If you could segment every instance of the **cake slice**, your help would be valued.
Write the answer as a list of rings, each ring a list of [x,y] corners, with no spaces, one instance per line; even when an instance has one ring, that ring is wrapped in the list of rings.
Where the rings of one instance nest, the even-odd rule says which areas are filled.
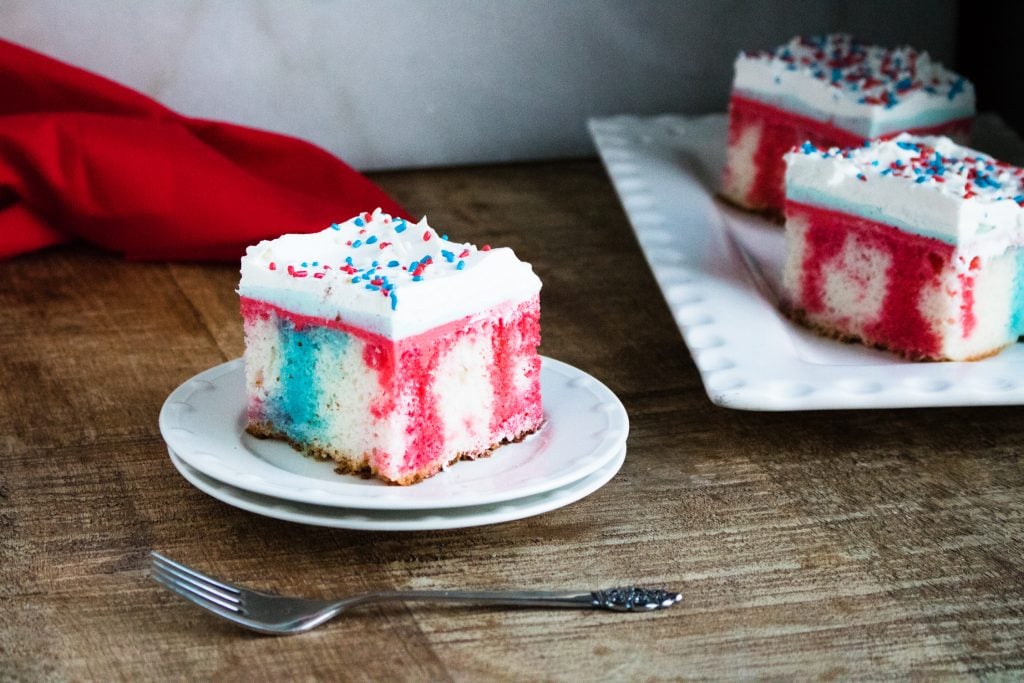
[[[927,53],[905,47],[890,49],[860,43],[844,33],[812,38],[796,38],[772,52],[742,53],[737,57],[729,109],[728,148],[722,186],[723,197],[742,207],[781,216],[784,202],[783,179],[785,168],[782,157],[789,149],[807,140],[820,147],[850,147],[860,145],[865,139],[889,136],[903,132],[950,136],[964,143],[975,112],[975,97],[972,83],[932,61]]]
[[[1024,327],[1024,171],[942,137],[919,137],[903,134],[891,139],[873,141],[859,148],[822,150],[808,143],[786,155],[786,223],[787,261],[782,279],[789,310],[796,318],[828,334],[886,348],[914,360],[973,360],[988,356],[1015,342]]]
[[[309,235],[288,235],[250,247],[242,260],[239,292],[244,323],[248,432],[256,436],[283,439],[307,455],[336,460],[339,472],[368,474],[394,484],[408,485],[433,475],[455,460],[481,457],[501,444],[520,440],[541,426],[539,294],[541,283],[530,267],[506,248],[494,249],[452,242],[429,227],[425,219],[415,224],[376,210]]]

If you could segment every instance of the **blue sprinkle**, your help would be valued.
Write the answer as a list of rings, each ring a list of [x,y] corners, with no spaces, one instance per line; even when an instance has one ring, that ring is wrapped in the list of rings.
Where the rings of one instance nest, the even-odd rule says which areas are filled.
[[[412,261],[409,265],[408,269],[409,271],[413,271],[420,265],[420,261]]]
[[[361,246],[363,241],[358,239],[353,242],[352,246],[353,248],[357,248]]]
[[[465,266],[465,261],[461,260],[460,260],[456,267],[456,270],[463,270]]]
[[[358,217],[354,219],[354,224],[357,226],[361,227],[365,225],[365,221],[360,217]]]
[[[1024,194],[1020,194],[1014,197],[1013,196],[1013,201],[1017,202],[1018,203],[1024,203]]]
[[[360,277],[356,276],[351,279],[351,283],[356,284],[359,282],[359,278]]]
[[[815,146],[809,141],[805,141],[801,147],[801,151],[806,154],[811,154],[817,151]]]
[[[400,265],[399,261],[395,260],[390,260],[387,265],[392,268],[397,267]]]
[[[922,175],[917,178],[915,182],[919,184],[923,183],[927,180],[927,176]]]
[[[895,144],[902,149],[910,151],[920,151],[918,144],[907,142],[899,141]]]
[[[315,261],[311,263],[313,267],[317,267],[319,266],[319,262],[318,261]]]
[[[302,268],[306,268],[308,267],[308,263],[306,262],[301,262],[301,264],[300,264]]]
[[[347,256],[345,259],[346,264],[350,265],[351,266],[353,265],[353,261],[351,256]]]
[[[414,282],[418,282],[422,280],[423,279],[422,276],[418,275],[417,276],[413,276],[412,279]]]
[[[959,93],[963,91],[964,87],[964,78],[961,77],[954,82],[950,88],[947,96],[949,100],[953,100]]]
[[[447,241],[449,240],[449,238],[447,234],[442,234],[441,237],[442,240]]]
[[[442,250],[440,252],[445,259],[448,263],[454,262],[455,256],[453,252],[446,250]]]
[[[366,239],[366,244],[373,244],[377,242],[378,240],[377,236],[373,235],[372,235]]]
[[[881,175],[888,175],[892,173],[892,169],[890,168],[885,168],[881,173]]]
[[[397,296],[393,289],[390,293],[391,305],[391,310],[396,310],[398,301]]]
[[[404,219],[400,219],[395,226],[395,233],[403,233],[407,226]]]
[[[330,228],[336,231],[340,230],[342,228],[336,223],[332,223],[330,226]]]

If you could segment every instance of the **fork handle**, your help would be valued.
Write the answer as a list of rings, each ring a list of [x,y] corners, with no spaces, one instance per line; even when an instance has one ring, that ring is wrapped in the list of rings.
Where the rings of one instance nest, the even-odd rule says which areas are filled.
[[[470,602],[479,604],[600,609],[620,612],[649,611],[668,607],[682,600],[682,595],[660,589],[647,589],[635,587],[623,587],[584,593],[544,591],[510,591],[506,592],[486,591],[400,591],[371,594],[346,601],[346,606],[365,602],[398,601]]]

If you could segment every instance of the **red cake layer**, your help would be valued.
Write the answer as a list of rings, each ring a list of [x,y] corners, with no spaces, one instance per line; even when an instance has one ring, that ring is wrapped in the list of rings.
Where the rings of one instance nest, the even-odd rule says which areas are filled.
[[[728,143],[733,146],[748,127],[756,125],[763,126],[758,148],[754,157],[755,179],[745,200],[745,207],[781,213],[785,204],[784,184],[785,164],[783,157],[790,149],[808,141],[819,147],[852,147],[862,145],[864,138],[827,122],[792,112],[749,98],[734,94],[730,97]],[[972,119],[958,119],[939,125],[912,129],[908,132],[925,135],[946,135],[960,139],[967,139]],[[892,131],[881,137],[898,134],[903,131]]]
[[[816,325],[832,326],[842,324],[835,312],[828,311],[824,300],[826,268],[841,252],[849,236],[853,235],[868,248],[886,254],[891,260],[884,276],[887,288],[879,310],[872,321],[864,323],[862,331],[846,328],[831,329],[830,332],[862,337],[865,343],[882,346],[912,358],[939,358],[942,354],[941,337],[917,306],[925,287],[936,287],[953,257],[953,246],[936,239],[905,232],[893,226],[832,210],[789,201],[785,204],[787,221],[802,221],[806,229],[798,292],[792,293],[796,298],[790,302],[794,315]],[[975,325],[972,293],[974,277],[964,273],[960,276],[961,298],[960,323],[966,337]],[[947,292],[953,299],[959,292]]]

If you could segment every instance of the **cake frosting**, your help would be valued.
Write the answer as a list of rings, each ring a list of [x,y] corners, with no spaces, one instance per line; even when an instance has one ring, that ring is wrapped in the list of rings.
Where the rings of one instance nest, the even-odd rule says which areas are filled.
[[[948,138],[901,134],[894,138],[851,149],[832,148],[823,150],[808,142],[787,154],[786,191],[789,200],[832,208],[873,220],[884,220],[906,231],[934,238],[969,249],[987,244],[999,250],[1024,238],[1024,170],[970,148],[959,145]]]
[[[862,138],[871,138],[889,133],[939,125],[952,120],[973,117],[975,110],[975,89],[968,80],[932,60],[928,53],[904,46],[890,49],[861,43],[846,33],[817,37],[798,37],[771,52],[741,53],[736,60],[733,88],[736,94],[825,121]]]
[[[780,216],[784,205],[783,178],[785,168],[782,157],[789,148],[807,141],[821,147],[855,147],[870,138],[891,136],[902,132],[951,136],[965,142],[975,111],[974,85],[931,59],[928,54],[909,47],[887,48],[860,43],[845,33],[812,38],[799,37],[771,52],[743,53],[737,58],[729,110],[730,116],[727,162],[723,176],[722,195],[741,206]]]
[[[410,484],[433,475],[455,461],[483,456],[502,444],[519,440],[539,428],[543,420],[540,385],[540,279],[509,248],[492,249],[454,242],[430,228],[425,219],[415,223],[376,210],[308,235],[288,235],[250,247],[242,262],[239,290],[244,326],[248,432],[256,436],[286,440],[305,454],[337,461],[339,471],[369,474],[394,484]]]
[[[510,249],[453,242],[430,227],[425,217],[416,223],[390,216],[378,208],[311,234],[289,234],[249,247],[242,261],[239,294],[243,297],[262,300],[303,315],[329,319],[340,316],[353,324],[392,339],[407,337],[505,301],[520,299],[538,293],[542,285],[529,264],[521,262]]]
[[[855,148],[820,148],[808,142],[786,154],[786,222],[787,260],[783,280],[790,311],[798,318],[834,336],[854,338],[916,359],[967,360],[987,356],[1016,341],[1024,326],[1024,170],[942,137],[902,134],[890,139],[876,140]]]

